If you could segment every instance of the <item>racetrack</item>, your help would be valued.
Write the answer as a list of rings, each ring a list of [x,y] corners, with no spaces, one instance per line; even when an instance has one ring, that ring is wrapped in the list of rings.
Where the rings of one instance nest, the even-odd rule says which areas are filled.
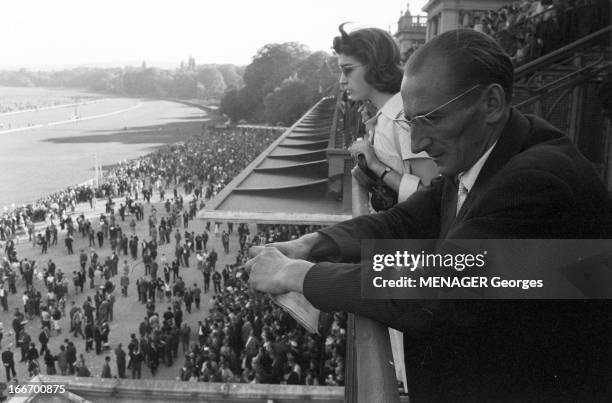
[[[84,105],[25,112],[0,116],[0,183],[2,187],[0,194],[0,206],[29,203],[47,194],[93,178],[94,154],[101,165],[111,165],[123,160],[136,158],[150,152],[161,145],[181,141],[195,134],[201,133],[202,123],[208,120],[205,112],[197,108],[167,101],[155,101],[125,98],[108,98]],[[80,118],[70,122],[76,114]]]

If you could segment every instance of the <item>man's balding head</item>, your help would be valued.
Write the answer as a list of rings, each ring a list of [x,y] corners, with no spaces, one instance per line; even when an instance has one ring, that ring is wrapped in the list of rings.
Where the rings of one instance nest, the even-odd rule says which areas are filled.
[[[427,152],[436,164],[440,173],[446,176],[454,176],[469,169],[498,139],[509,117],[513,78],[513,68],[509,58],[497,44],[487,35],[471,30],[461,29],[447,32],[436,37],[415,52],[407,63],[401,89],[405,121],[411,126],[411,144],[413,153]]]
[[[509,56],[505,52],[498,43],[486,34],[470,29],[457,29],[438,35],[417,50],[408,60],[405,69],[405,74],[417,74],[423,70],[428,68],[433,64],[443,65],[452,75],[452,80],[455,85],[454,92],[480,84],[486,85],[496,83],[504,89],[506,100],[510,102],[514,77],[513,76],[513,66]]]

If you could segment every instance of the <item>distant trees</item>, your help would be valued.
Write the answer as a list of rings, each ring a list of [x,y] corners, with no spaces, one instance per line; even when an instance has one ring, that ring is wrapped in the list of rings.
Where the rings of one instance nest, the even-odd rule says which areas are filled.
[[[195,71],[196,67],[195,58],[194,58],[191,56],[190,55],[187,66],[187,70],[194,71]]]
[[[217,65],[216,68],[222,75],[227,89],[232,89],[239,88],[243,85],[243,81],[242,76],[244,74],[244,70],[234,65],[228,64],[221,65]]]
[[[144,69],[132,69],[124,72],[121,78],[120,86],[121,92],[128,95],[137,96],[148,97],[165,96],[162,83],[160,83],[158,79],[159,75],[157,69],[153,68],[146,68]]]
[[[303,81],[295,79],[287,79],[278,87],[273,91],[265,96],[263,101],[264,107],[264,120],[273,124],[279,124],[287,126],[291,125],[304,114],[310,105],[307,101],[309,97],[309,88]]]
[[[238,90],[240,89],[233,88],[226,92],[220,103],[220,110],[226,115],[233,121],[236,122],[240,120],[244,117],[248,115],[248,110],[247,106],[244,101],[246,100],[244,89]]]
[[[167,70],[149,67],[144,60],[139,67],[111,68],[88,68],[82,67],[73,69],[50,72],[34,72],[24,69],[16,71],[0,71],[0,85],[11,86],[41,86],[83,88],[92,91],[118,94],[126,96],[145,97],[169,97],[185,99],[220,99],[228,86],[225,77],[230,81],[233,87],[238,87],[242,85],[242,79],[236,67],[231,65],[223,65],[218,67],[214,65],[196,66],[194,57],[190,57],[186,63],[182,62],[183,69]]]
[[[297,76],[312,90],[307,94],[311,97],[307,99],[307,103],[312,105],[319,100],[322,96],[331,94],[335,95],[339,88],[338,84],[340,72],[337,66],[337,57],[330,55],[322,51],[310,54],[298,67]]]
[[[35,86],[34,77],[28,70],[22,69],[18,71],[12,71],[0,72],[0,84],[8,86],[17,86],[30,87]]]
[[[202,89],[207,95],[216,97],[223,94],[227,86],[223,75],[217,68],[213,67],[203,67],[197,72],[196,77],[197,82],[202,85]]]
[[[243,79],[247,90],[250,96],[258,105],[253,105],[255,114],[260,111],[256,110],[261,104],[260,102],[266,94],[270,93],[277,87],[288,77],[296,71],[297,64],[306,58],[307,54],[307,50],[303,45],[293,42],[279,44],[269,44],[260,49],[253,59],[252,63],[246,67]]]
[[[266,44],[254,55],[250,64],[243,67],[229,64],[215,65],[197,65],[194,57],[190,56],[187,61],[182,61],[179,68],[171,70],[148,67],[145,60],[137,67],[113,68],[79,68],[50,72],[34,72],[23,69],[15,71],[0,71],[0,85],[13,86],[51,86],[85,88],[92,91],[139,97],[220,100],[220,110],[235,122],[242,120],[290,125],[323,96],[337,93],[339,72],[336,57],[325,52],[310,52],[304,45],[294,42]]]
[[[322,96],[335,93],[337,89],[338,76],[335,57],[323,52],[310,53],[304,45],[293,42],[278,44],[268,44],[261,48],[253,58],[252,63],[246,67],[243,78],[244,86],[239,89],[233,88],[227,91],[221,103],[220,110],[234,121],[243,120],[254,122],[282,123],[289,126]]]
[[[170,90],[170,96],[174,98],[191,99],[197,98],[197,90],[198,88],[196,79],[195,74],[191,73],[179,74],[174,75],[173,80],[169,88]]]

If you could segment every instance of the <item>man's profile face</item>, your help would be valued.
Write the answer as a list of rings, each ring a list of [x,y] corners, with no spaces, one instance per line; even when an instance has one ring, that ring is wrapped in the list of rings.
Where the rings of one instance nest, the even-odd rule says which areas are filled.
[[[426,151],[436,164],[441,174],[451,177],[467,170],[477,161],[484,152],[487,136],[487,129],[484,123],[484,114],[479,106],[481,102],[480,90],[476,89],[427,116],[432,125],[424,124],[422,119],[417,119],[411,130],[411,146],[414,153]],[[435,58],[427,62],[418,71],[406,73],[403,79],[401,89],[405,118],[410,119],[418,115],[425,115],[463,93],[468,88],[460,88],[453,83],[453,69],[446,68],[444,58]]]

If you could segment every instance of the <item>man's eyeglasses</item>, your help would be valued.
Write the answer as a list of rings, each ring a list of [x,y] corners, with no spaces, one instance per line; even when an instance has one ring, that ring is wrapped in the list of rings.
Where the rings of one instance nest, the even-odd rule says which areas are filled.
[[[418,124],[422,126],[428,127],[432,127],[435,125],[429,117],[429,116],[456,101],[476,89],[482,86],[482,84],[477,84],[455,97],[443,104],[439,106],[427,113],[422,115],[416,115],[410,119],[403,117],[395,119],[394,120],[399,126],[406,130],[409,130],[413,127]]]
[[[354,64],[356,65],[341,65],[340,68],[342,74],[346,77],[351,74],[353,70],[359,67],[360,67],[364,66],[362,65]]]

